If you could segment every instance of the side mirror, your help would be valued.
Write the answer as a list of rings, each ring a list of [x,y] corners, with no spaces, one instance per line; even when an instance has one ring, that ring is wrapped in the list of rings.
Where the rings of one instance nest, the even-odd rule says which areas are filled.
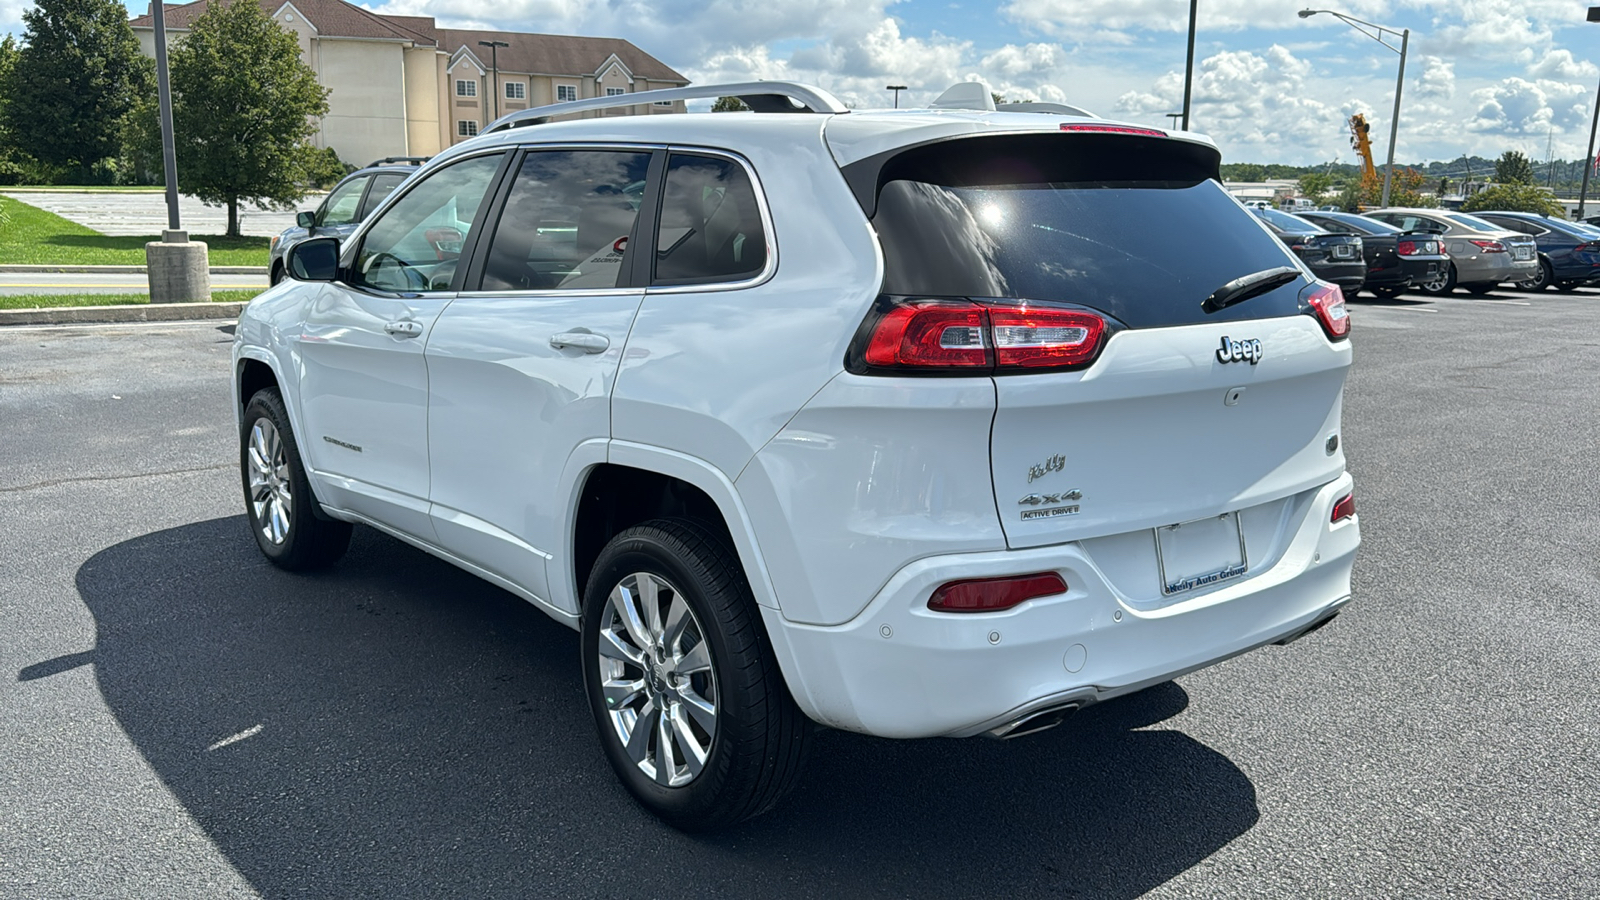
[[[295,280],[314,282],[330,282],[336,280],[339,268],[339,238],[311,238],[292,246],[287,254],[286,269]]]
[[[311,212],[299,212],[296,217],[296,223],[298,227],[309,229],[315,227],[315,213]]]

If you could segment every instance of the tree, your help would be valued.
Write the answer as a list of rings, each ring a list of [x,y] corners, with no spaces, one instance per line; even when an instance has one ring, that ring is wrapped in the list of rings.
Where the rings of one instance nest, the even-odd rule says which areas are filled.
[[[1533,165],[1527,156],[1519,151],[1512,150],[1504,153],[1495,163],[1495,181],[1501,184],[1510,185],[1514,184],[1527,185],[1534,184],[1536,180]]]
[[[4,105],[7,129],[18,150],[47,165],[86,174],[89,167],[118,153],[123,121],[141,95],[153,92],[153,63],[142,55],[127,19],[126,9],[116,0],[39,0],[35,7],[23,12],[25,45],[17,55],[6,89],[10,101]]]
[[[1544,188],[1531,184],[1494,184],[1478,192],[1466,200],[1460,209],[1465,212],[1483,210],[1522,211],[1558,217],[1565,217],[1564,207]]]
[[[1298,180],[1298,187],[1301,195],[1315,202],[1320,202],[1330,191],[1332,187],[1332,179],[1330,175],[1319,172],[1308,172],[1300,176]]]
[[[21,168],[16,157],[20,154],[8,130],[6,110],[13,92],[11,81],[16,59],[19,54],[13,37],[9,33],[0,43],[0,184],[13,184],[18,182]]]
[[[297,37],[270,19],[256,2],[212,3],[192,24],[190,33],[172,49],[170,57],[174,125],[180,190],[206,202],[228,206],[228,236],[238,236],[238,204],[242,200],[274,208],[290,208],[304,196],[308,187],[326,167],[312,141],[318,119],[328,111],[327,90],[318,84],[315,72],[302,61]]]
[[[731,96],[725,96],[717,99],[711,109],[712,112],[734,112],[749,111],[750,107],[737,97]]]
[[[1415,169],[1403,168],[1395,171],[1392,177],[1389,201],[1389,206],[1431,208],[1439,206],[1437,195],[1422,192],[1430,181],[1429,176]],[[1383,180],[1381,176],[1349,182],[1335,201],[1342,209],[1353,212],[1377,208],[1381,205]]]

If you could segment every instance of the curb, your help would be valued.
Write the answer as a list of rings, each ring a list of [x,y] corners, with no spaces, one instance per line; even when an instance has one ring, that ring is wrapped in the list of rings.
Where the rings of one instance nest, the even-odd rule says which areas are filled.
[[[192,302],[194,303],[144,304],[0,310],[0,327],[11,325],[45,325],[183,321],[213,319],[236,320],[247,303],[239,302]]]
[[[0,273],[24,274],[29,273],[125,274],[147,274],[147,265],[66,265],[6,264],[0,266]],[[213,266],[209,268],[210,274],[251,275],[268,275],[268,266]]]

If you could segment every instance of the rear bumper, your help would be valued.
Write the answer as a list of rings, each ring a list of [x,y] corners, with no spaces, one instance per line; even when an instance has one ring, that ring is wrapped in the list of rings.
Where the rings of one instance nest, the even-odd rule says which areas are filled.
[[[814,719],[832,727],[894,738],[977,736],[1035,712],[1074,703],[1079,705],[1128,693],[1297,634],[1329,617],[1350,599],[1350,570],[1359,540],[1358,519],[1329,524],[1332,504],[1352,489],[1348,474],[1314,491],[1289,527],[1282,552],[1258,573],[1165,606],[1125,596],[1076,542],[1025,550],[946,555],[918,560],[900,569],[855,620],[833,627],[797,625],[764,608],[768,628],[797,702]],[[1070,588],[1067,594],[1035,600],[1003,613],[955,615],[929,612],[925,602],[935,587],[949,580],[1045,571],[1060,571]]]
[[[1513,260],[1511,253],[1485,253],[1469,258],[1456,258],[1457,280],[1459,284],[1493,283],[1510,283],[1538,279],[1540,272],[1540,264],[1537,258],[1523,261]]]
[[[1338,285],[1343,289],[1352,290],[1361,288],[1366,281],[1367,269],[1366,262],[1360,258],[1346,262],[1317,261],[1309,263],[1310,268],[1319,279]]]

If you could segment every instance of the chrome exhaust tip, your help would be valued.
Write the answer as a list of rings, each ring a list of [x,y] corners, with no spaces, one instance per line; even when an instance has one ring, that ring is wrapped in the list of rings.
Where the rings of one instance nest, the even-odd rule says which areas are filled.
[[[1073,701],[1033,712],[986,732],[987,736],[1003,740],[1007,740],[1041,732],[1061,724],[1066,715],[1079,709],[1085,704],[1081,701]]]

